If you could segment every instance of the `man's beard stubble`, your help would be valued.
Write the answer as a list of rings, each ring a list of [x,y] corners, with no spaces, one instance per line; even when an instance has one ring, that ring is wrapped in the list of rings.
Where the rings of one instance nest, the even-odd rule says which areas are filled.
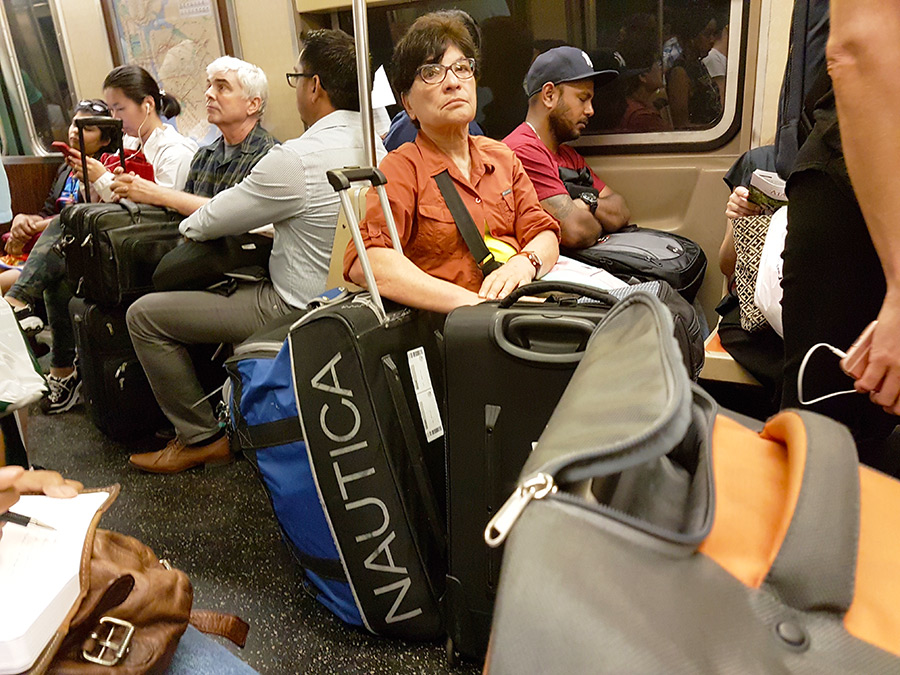
[[[566,117],[570,109],[561,99],[550,113],[548,121],[551,132],[558,143],[564,143],[579,138],[581,134],[574,124],[568,121]]]

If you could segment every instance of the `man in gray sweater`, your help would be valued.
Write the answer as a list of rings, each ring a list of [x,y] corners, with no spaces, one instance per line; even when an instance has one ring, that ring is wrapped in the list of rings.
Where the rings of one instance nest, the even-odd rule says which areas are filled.
[[[245,232],[269,223],[274,224],[274,241],[270,261],[270,280],[240,286],[229,296],[202,291],[152,293],[139,299],[128,310],[127,321],[134,346],[161,408],[176,429],[176,437],[160,451],[131,455],[131,465],[153,473],[176,473],[195,466],[231,461],[229,443],[197,379],[186,345],[201,343],[240,343],[265,323],[302,306],[324,290],[339,209],[338,197],[325,178],[327,169],[365,165],[353,38],[339,30],[316,30],[307,35],[294,72],[287,75],[288,83],[297,89],[297,107],[307,132],[270,150],[238,185],[221,192],[183,221],[179,230],[189,239],[201,241]],[[379,160],[386,152],[377,138],[376,151]]]

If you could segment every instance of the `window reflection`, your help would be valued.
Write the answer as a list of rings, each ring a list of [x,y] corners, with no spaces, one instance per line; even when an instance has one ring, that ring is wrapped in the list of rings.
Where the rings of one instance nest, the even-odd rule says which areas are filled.
[[[65,70],[50,6],[47,0],[3,0],[10,33],[21,75],[21,80],[30,116],[40,143],[48,150],[53,140],[65,140],[67,136],[68,121],[71,115],[72,96]]]
[[[619,0],[615,3],[587,0],[463,0],[452,2],[428,0],[368,8],[370,44],[374,66],[388,65],[393,46],[413,20],[425,12],[454,7],[466,11],[478,22],[482,35],[482,56],[478,82],[478,108],[476,121],[489,137],[501,139],[526,118],[527,102],[522,84],[531,61],[542,51],[567,44],[586,50],[597,70],[615,68],[621,73],[619,79],[595,92],[594,115],[584,134],[654,133],[714,128],[720,121],[724,111],[730,9],[738,0]],[[340,27],[352,32],[352,19],[350,10],[339,12]]]

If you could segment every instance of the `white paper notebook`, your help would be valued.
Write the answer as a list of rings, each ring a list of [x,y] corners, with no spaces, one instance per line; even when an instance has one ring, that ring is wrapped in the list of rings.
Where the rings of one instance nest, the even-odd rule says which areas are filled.
[[[78,598],[80,591],[79,570],[84,543],[93,517],[111,495],[107,491],[80,494],[72,499],[57,499],[44,496],[23,496],[11,510],[37,519],[53,527],[55,531],[33,526],[23,527],[6,522],[0,542],[0,675],[19,673],[31,667],[51,639]]]
[[[556,281],[580,284],[606,291],[628,287],[627,283],[615,277],[607,271],[561,255],[558,261],[550,271],[542,277],[539,281]]]

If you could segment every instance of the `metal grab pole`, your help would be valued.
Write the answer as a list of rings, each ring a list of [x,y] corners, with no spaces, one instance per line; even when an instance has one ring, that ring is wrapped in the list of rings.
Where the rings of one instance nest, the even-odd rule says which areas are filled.
[[[376,167],[373,114],[371,103],[371,83],[368,40],[367,19],[365,0],[353,0],[352,6],[356,51],[360,108],[362,123],[363,139],[367,165],[372,167]]]

